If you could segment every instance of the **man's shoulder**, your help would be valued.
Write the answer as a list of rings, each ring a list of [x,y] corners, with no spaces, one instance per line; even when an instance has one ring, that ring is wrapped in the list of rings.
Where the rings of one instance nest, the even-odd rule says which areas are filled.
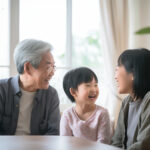
[[[57,90],[53,87],[50,85],[49,85],[48,89],[44,90],[41,91],[48,93],[47,94],[53,95],[57,94]]]
[[[14,76],[16,77],[12,77],[4,79],[0,79],[0,91],[3,90],[8,91],[6,90],[13,89],[18,89],[18,82],[19,76]]]
[[[16,80],[18,80],[18,76],[13,76],[15,77],[3,78],[5,79],[0,79],[0,85],[6,85],[11,84],[11,81]]]
[[[49,85],[48,90],[53,91],[51,92],[56,92],[56,90],[53,86]]]
[[[8,97],[8,93],[10,93],[9,88],[10,90],[9,86],[10,88],[10,81],[9,83],[10,79],[11,78],[6,78],[8,79],[1,79],[0,82],[0,96],[3,100],[6,99],[7,95]]]
[[[40,99],[41,98],[46,100],[47,101],[55,101],[57,104],[58,99],[59,101],[58,94],[55,88],[49,85],[48,89],[42,89],[38,90],[38,93],[37,91],[36,96]]]
[[[0,79],[0,85],[7,85],[9,80],[10,80],[10,78],[6,78],[4,79]]]
[[[9,87],[11,83],[12,82],[10,82],[12,78],[7,78],[5,79],[0,79],[0,89],[5,89]]]

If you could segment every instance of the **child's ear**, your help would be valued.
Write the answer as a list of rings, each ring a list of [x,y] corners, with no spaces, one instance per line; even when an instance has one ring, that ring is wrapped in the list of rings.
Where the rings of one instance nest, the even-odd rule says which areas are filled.
[[[76,90],[72,88],[70,88],[70,94],[74,97],[76,97]]]

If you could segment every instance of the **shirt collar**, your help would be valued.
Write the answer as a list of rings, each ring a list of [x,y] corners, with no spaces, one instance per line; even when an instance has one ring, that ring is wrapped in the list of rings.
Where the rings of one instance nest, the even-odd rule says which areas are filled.
[[[19,75],[18,75],[14,77],[13,77],[11,81],[11,85],[13,89],[15,95],[21,96],[21,91],[19,85]]]
[[[19,80],[20,76],[18,75],[14,77],[13,77],[11,81],[11,85],[13,89],[14,93],[14,95],[18,95],[20,97],[22,95],[21,90],[19,84]],[[41,97],[40,99],[41,95],[41,94],[43,90],[37,90],[35,94],[35,99],[36,97],[37,101],[40,101]]]

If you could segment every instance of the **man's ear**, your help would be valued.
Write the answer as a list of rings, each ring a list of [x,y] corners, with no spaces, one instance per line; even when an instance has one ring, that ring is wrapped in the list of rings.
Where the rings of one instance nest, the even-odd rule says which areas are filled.
[[[76,97],[77,96],[76,91],[75,89],[71,88],[70,87],[70,91],[69,89],[71,95],[74,97]]]
[[[32,65],[28,62],[27,62],[25,63],[24,64],[24,73],[26,73],[30,75],[31,73],[31,69]]]

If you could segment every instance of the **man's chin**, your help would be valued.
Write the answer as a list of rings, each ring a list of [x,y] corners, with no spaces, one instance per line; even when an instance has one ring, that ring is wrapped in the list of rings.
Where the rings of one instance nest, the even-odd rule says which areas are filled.
[[[48,89],[49,85],[48,85],[44,87],[45,90]]]
[[[40,89],[46,90],[47,88],[48,90],[49,84],[42,86]]]

